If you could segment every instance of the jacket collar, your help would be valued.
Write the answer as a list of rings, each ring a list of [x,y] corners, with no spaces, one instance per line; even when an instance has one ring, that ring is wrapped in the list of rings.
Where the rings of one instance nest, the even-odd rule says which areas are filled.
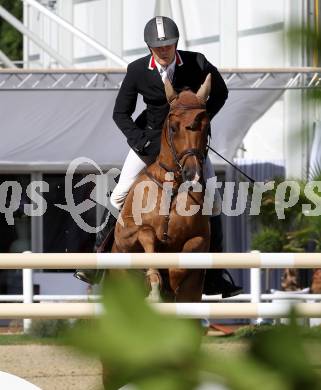
[[[153,69],[157,68],[154,56],[152,54],[149,61],[148,68],[150,70],[155,70]],[[183,65],[183,61],[178,51],[176,51],[176,65],[179,66]]]

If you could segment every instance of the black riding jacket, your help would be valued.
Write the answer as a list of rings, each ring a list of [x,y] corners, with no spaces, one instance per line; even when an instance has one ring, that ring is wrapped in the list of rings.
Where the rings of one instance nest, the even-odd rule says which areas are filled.
[[[152,55],[148,55],[133,62],[128,65],[127,73],[123,81],[116,99],[113,115],[114,121],[126,137],[129,145],[136,153],[143,155],[149,155],[154,156],[158,155],[160,146],[160,138],[163,124],[169,111],[169,105],[166,99],[164,85]],[[174,88],[178,93],[183,89],[187,87],[196,93],[204,81],[208,73],[212,73],[212,84],[211,93],[206,104],[207,109],[210,119],[222,108],[228,95],[228,91],[224,81],[217,69],[201,53],[178,50],[176,56],[176,62],[175,71],[172,82]],[[138,94],[141,94],[146,105],[146,109],[139,115],[134,123],[132,115],[135,110]],[[144,146],[147,141],[151,141],[151,145],[144,150]]]

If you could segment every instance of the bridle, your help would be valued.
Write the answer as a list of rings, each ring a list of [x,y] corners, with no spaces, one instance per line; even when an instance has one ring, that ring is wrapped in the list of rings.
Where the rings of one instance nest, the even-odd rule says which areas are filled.
[[[208,140],[205,152],[198,149],[192,148],[185,150],[178,155],[173,142],[173,135],[174,131],[170,125],[170,115],[177,109],[183,110],[196,109],[200,109],[206,111],[206,105],[201,103],[198,105],[183,105],[181,104],[174,107],[171,106],[167,119],[167,136],[166,138],[169,146],[176,166],[174,169],[161,162],[157,164],[168,172],[173,172],[177,176],[182,176],[183,168],[181,161],[184,156],[190,156],[194,155],[198,160],[201,165],[202,165],[206,158],[209,150],[210,150],[216,154],[235,169],[248,179],[250,183],[254,184],[255,180],[248,175],[242,170],[223,156],[210,146],[210,131],[208,131]],[[210,127],[210,122],[208,125],[208,130]],[[169,103],[172,104],[172,102]]]
[[[178,154],[173,141],[173,137],[174,131],[170,124],[170,117],[174,112],[175,110],[179,110],[202,109],[206,114],[206,108],[205,104],[201,104],[185,105],[180,104],[170,108],[167,118],[166,133],[166,139],[172,155],[175,164],[175,168],[170,167],[162,162],[158,161],[159,166],[164,169],[168,172],[172,172],[176,175],[181,176],[183,171],[183,165],[181,162],[184,157],[189,156],[195,156],[201,165],[202,165],[206,158],[208,149],[204,151],[196,148],[189,148],[184,150]]]

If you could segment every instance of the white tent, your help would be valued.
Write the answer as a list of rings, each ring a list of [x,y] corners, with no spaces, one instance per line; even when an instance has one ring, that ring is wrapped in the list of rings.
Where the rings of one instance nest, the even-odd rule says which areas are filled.
[[[65,85],[52,88],[45,80],[44,74],[28,74],[35,78],[31,84],[26,81],[23,88],[10,83],[8,75],[0,74],[5,82],[0,90],[0,119],[2,139],[0,146],[0,168],[12,167],[45,171],[56,167],[65,168],[73,158],[84,157],[94,160],[100,167],[121,166],[129,148],[123,135],[112,120],[112,112],[118,88],[103,88],[96,84],[96,88],[86,89],[75,82],[71,89]],[[214,119],[212,125],[212,146],[228,159],[232,159],[251,125],[283,94],[283,89],[272,89],[284,84],[289,77],[288,73],[281,73],[264,84],[264,88],[253,88],[244,90],[242,78],[235,78],[229,84],[230,92],[229,97],[224,107]],[[247,85],[252,85],[258,78],[257,74],[247,75]],[[121,81],[123,74],[114,75],[114,86]],[[143,109],[143,102],[139,100],[136,113]],[[215,162],[222,163],[219,157],[213,157]],[[57,85],[54,76],[50,83]],[[38,84],[41,80],[42,84],[41,89]],[[81,72],[76,77],[80,78]]]

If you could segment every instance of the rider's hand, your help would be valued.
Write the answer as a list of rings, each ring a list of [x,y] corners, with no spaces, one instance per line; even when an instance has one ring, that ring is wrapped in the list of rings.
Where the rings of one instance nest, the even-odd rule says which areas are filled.
[[[153,156],[157,156],[159,153],[160,149],[160,145],[159,141],[152,140],[147,140],[143,148],[143,151],[144,155]]]
[[[159,152],[160,147],[159,142],[155,141],[150,141],[152,140],[146,139],[143,145],[136,145],[133,149],[135,152],[142,156],[148,156],[146,155],[153,156],[153,155],[157,156]]]
[[[141,155],[144,155],[144,151],[145,145],[148,146],[150,142],[147,138],[148,137],[144,137],[141,139],[133,145],[131,145],[132,149],[137,153]]]

